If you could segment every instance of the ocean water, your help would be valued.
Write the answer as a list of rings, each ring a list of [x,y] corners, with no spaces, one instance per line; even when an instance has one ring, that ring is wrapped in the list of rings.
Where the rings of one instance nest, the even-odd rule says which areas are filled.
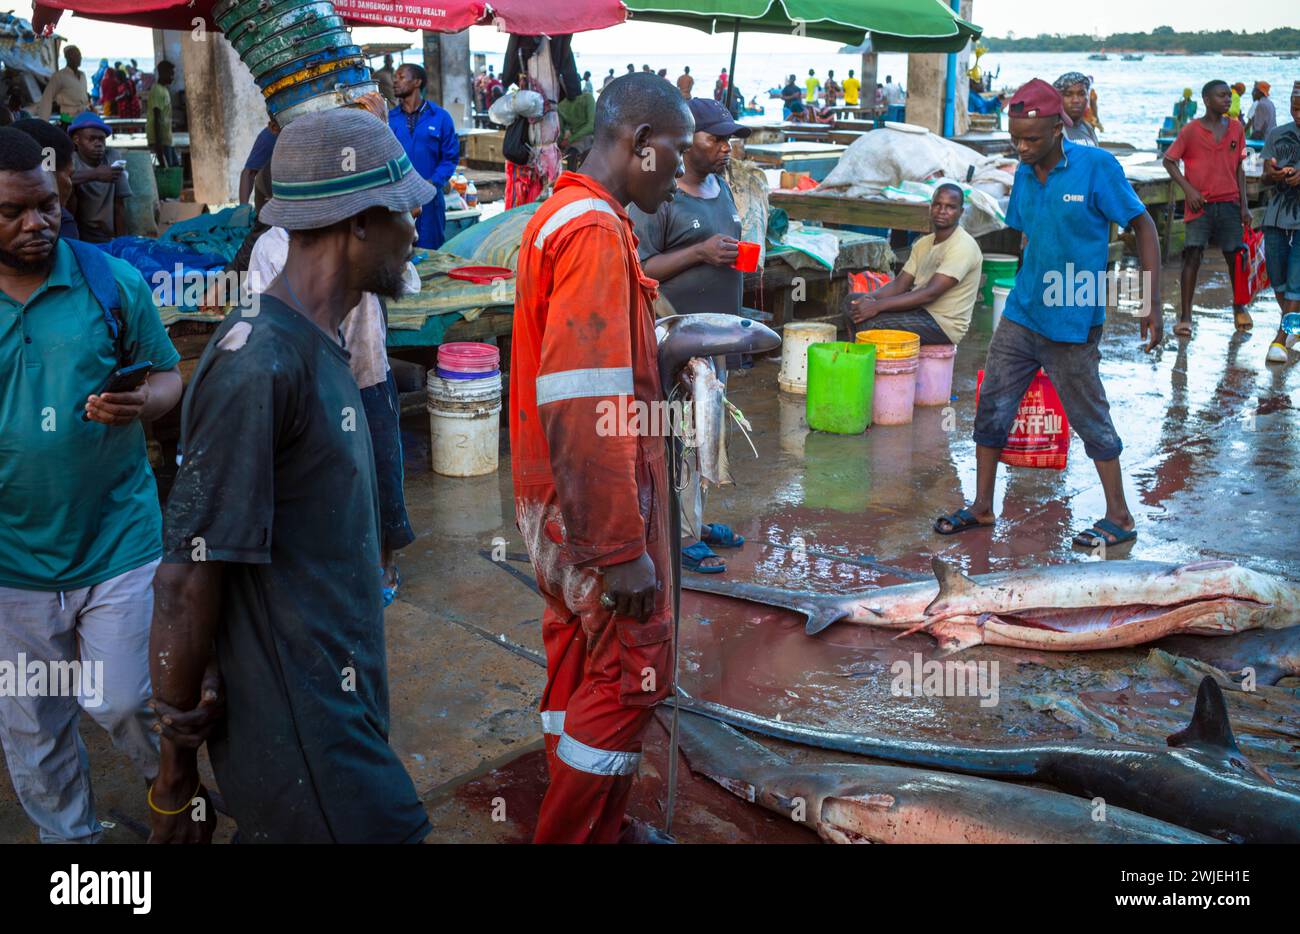
[[[1214,78],[1245,82],[1249,90],[1255,80],[1270,81],[1280,123],[1288,121],[1289,94],[1294,81],[1300,80],[1300,60],[1283,61],[1276,57],[1192,56],[1145,57],[1141,62],[1121,62],[1117,56],[1106,62],[1088,61],[1086,54],[1033,53],[988,53],[981,58],[981,69],[999,74],[994,88],[1012,90],[1035,76],[1051,81],[1063,73],[1075,70],[1095,77],[1100,117],[1105,130],[1101,137],[1151,149],[1160,126],[1185,87],[1191,87],[1199,103],[1201,85]],[[833,69],[839,81],[846,77],[849,69],[861,70],[860,56],[787,53],[745,55],[745,36],[741,36],[737,63],[737,85],[748,100],[757,95],[763,105],[780,113],[766,98],[768,89],[781,85],[789,74],[795,74],[801,85],[810,67],[824,80],[827,69]],[[578,61],[579,71],[590,70],[597,90],[608,69],[614,67],[616,75],[625,73],[627,63],[649,64],[654,71],[665,66],[674,82],[683,65],[690,65],[698,93],[711,95],[718,72],[728,64],[728,55],[702,55],[624,54],[581,55]],[[878,56],[879,81],[891,74],[906,87],[907,55],[885,53]],[[488,62],[500,67],[500,56],[488,55]]]
[[[1088,61],[1086,54],[1036,53],[989,53],[981,58],[981,68],[999,74],[994,88],[1012,90],[1035,76],[1051,81],[1064,72],[1077,71],[1093,76],[1098,93],[1100,118],[1104,127],[1103,138],[1150,149],[1161,124],[1186,86],[1192,88],[1199,103],[1201,85],[1214,78],[1245,82],[1249,89],[1257,79],[1270,82],[1279,122],[1287,122],[1290,88],[1300,77],[1300,60],[1284,61],[1276,57],[1198,56],[1147,56],[1141,62],[1122,62],[1117,55],[1107,62]],[[745,53],[745,36],[741,35],[737,65],[737,83],[747,100],[757,95],[760,103],[779,114],[776,102],[767,100],[767,90],[783,83],[786,76],[793,73],[801,83],[812,67],[823,81],[828,68],[842,81],[850,69],[861,70],[860,56],[789,53]],[[729,55],[641,53],[615,54],[583,54],[578,57],[579,71],[591,71],[597,90],[609,67],[623,75],[628,63],[668,69],[670,80],[675,80],[686,64],[696,78],[696,92],[710,95],[720,69],[727,66]],[[883,52],[878,58],[879,81],[889,75],[906,85],[907,55]],[[93,75],[101,55],[85,52],[86,65]],[[503,55],[489,52],[486,60],[500,71]],[[152,57],[137,57],[140,67],[147,72],[154,66]],[[418,62],[418,46],[404,57]]]

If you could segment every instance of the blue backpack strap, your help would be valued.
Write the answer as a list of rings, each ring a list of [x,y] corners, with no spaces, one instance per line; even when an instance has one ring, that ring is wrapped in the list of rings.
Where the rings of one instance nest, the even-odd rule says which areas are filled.
[[[106,326],[113,341],[120,366],[124,362],[124,322],[122,316],[122,302],[119,287],[102,250],[93,244],[78,240],[69,239],[62,241],[70,247],[87,284],[100,306]]]

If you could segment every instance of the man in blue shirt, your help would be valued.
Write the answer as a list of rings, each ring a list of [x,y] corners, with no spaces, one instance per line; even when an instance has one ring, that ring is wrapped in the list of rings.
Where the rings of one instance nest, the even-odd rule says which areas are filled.
[[[1022,87],[1008,104],[1010,134],[1020,159],[1007,213],[1008,226],[1023,232],[1024,246],[1016,281],[988,350],[973,433],[977,446],[977,494],[973,504],[935,521],[934,529],[943,536],[994,524],[993,495],[997,464],[1026,391],[1041,366],[1059,394],[1069,422],[1084,441],[1086,454],[1095,461],[1106,499],[1106,516],[1073,539],[1077,546],[1096,550],[1136,539],[1135,522],[1125,502],[1119,460],[1122,444],[1114,428],[1099,373],[1099,345],[1111,280],[1107,274],[1110,224],[1135,228],[1142,271],[1142,299],[1147,312],[1140,327],[1149,353],[1162,339],[1159,243],[1155,226],[1114,157],[1103,149],[1076,145],[1063,138],[1068,119],[1059,93],[1048,83],[1036,78]]]
[[[82,709],[103,728],[147,780],[158,771],[158,738],[154,735],[148,660],[153,575],[162,553],[160,506],[141,422],[167,414],[182,396],[179,356],[168,338],[144,278],[127,263],[89,246],[60,240],[60,193],[39,141],[15,128],[0,128],[0,659],[9,675],[0,674],[0,740],[17,795],[44,842],[96,842],[103,832],[95,816],[86,750],[77,728]],[[110,374],[126,363],[151,363],[154,371],[136,390],[114,393],[100,392]]]
[[[417,247],[437,250],[444,243],[445,205],[443,187],[455,172],[459,158],[459,140],[454,123],[447,111],[423,97],[428,75],[419,65],[407,63],[399,67],[394,78],[394,90],[400,104],[389,112],[389,126],[405,150],[417,172],[438,190],[436,197],[423,208],[417,224]]]
[[[280,128],[276,120],[272,117],[268,120],[268,124],[259,133],[250,152],[240,176],[239,189],[239,204],[249,203],[255,185],[257,174],[270,162]]]

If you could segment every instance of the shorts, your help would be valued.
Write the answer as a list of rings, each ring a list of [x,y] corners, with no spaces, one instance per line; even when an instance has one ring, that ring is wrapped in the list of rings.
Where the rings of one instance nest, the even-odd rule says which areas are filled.
[[[1275,294],[1279,299],[1300,300],[1300,230],[1295,230],[1269,226],[1263,228],[1267,271]]]
[[[1203,214],[1186,223],[1185,246],[1189,248],[1203,248],[1212,243],[1223,252],[1230,254],[1243,248],[1243,234],[1240,205],[1240,201],[1205,203]]]
[[[1053,341],[1011,320],[1002,318],[990,342],[975,420],[973,436],[978,445],[1000,449],[1004,447],[1024,394],[1041,366],[1045,370],[1059,396],[1071,426],[1083,441],[1087,456],[1094,461],[1112,460],[1121,454],[1122,444],[1113,426],[1105,393],[1099,374],[1101,325],[1090,328],[1087,343],[1069,343]]]
[[[882,312],[862,323],[856,323],[849,319],[849,332],[853,335],[869,329],[892,329],[905,331],[917,334],[922,345],[950,345],[954,343],[945,333],[934,317],[925,308],[901,311]]]

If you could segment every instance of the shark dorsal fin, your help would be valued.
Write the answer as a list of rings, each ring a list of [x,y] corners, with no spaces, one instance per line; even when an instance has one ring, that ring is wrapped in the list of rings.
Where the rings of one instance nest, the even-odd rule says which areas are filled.
[[[1205,676],[1200,685],[1190,725],[1167,738],[1168,745],[1174,747],[1199,746],[1232,749],[1237,749],[1227,712],[1226,702],[1219,686],[1211,676]]]
[[[939,585],[938,595],[924,611],[927,616],[942,611],[952,599],[978,589],[979,585],[960,571],[937,556],[932,556],[932,567]]]

